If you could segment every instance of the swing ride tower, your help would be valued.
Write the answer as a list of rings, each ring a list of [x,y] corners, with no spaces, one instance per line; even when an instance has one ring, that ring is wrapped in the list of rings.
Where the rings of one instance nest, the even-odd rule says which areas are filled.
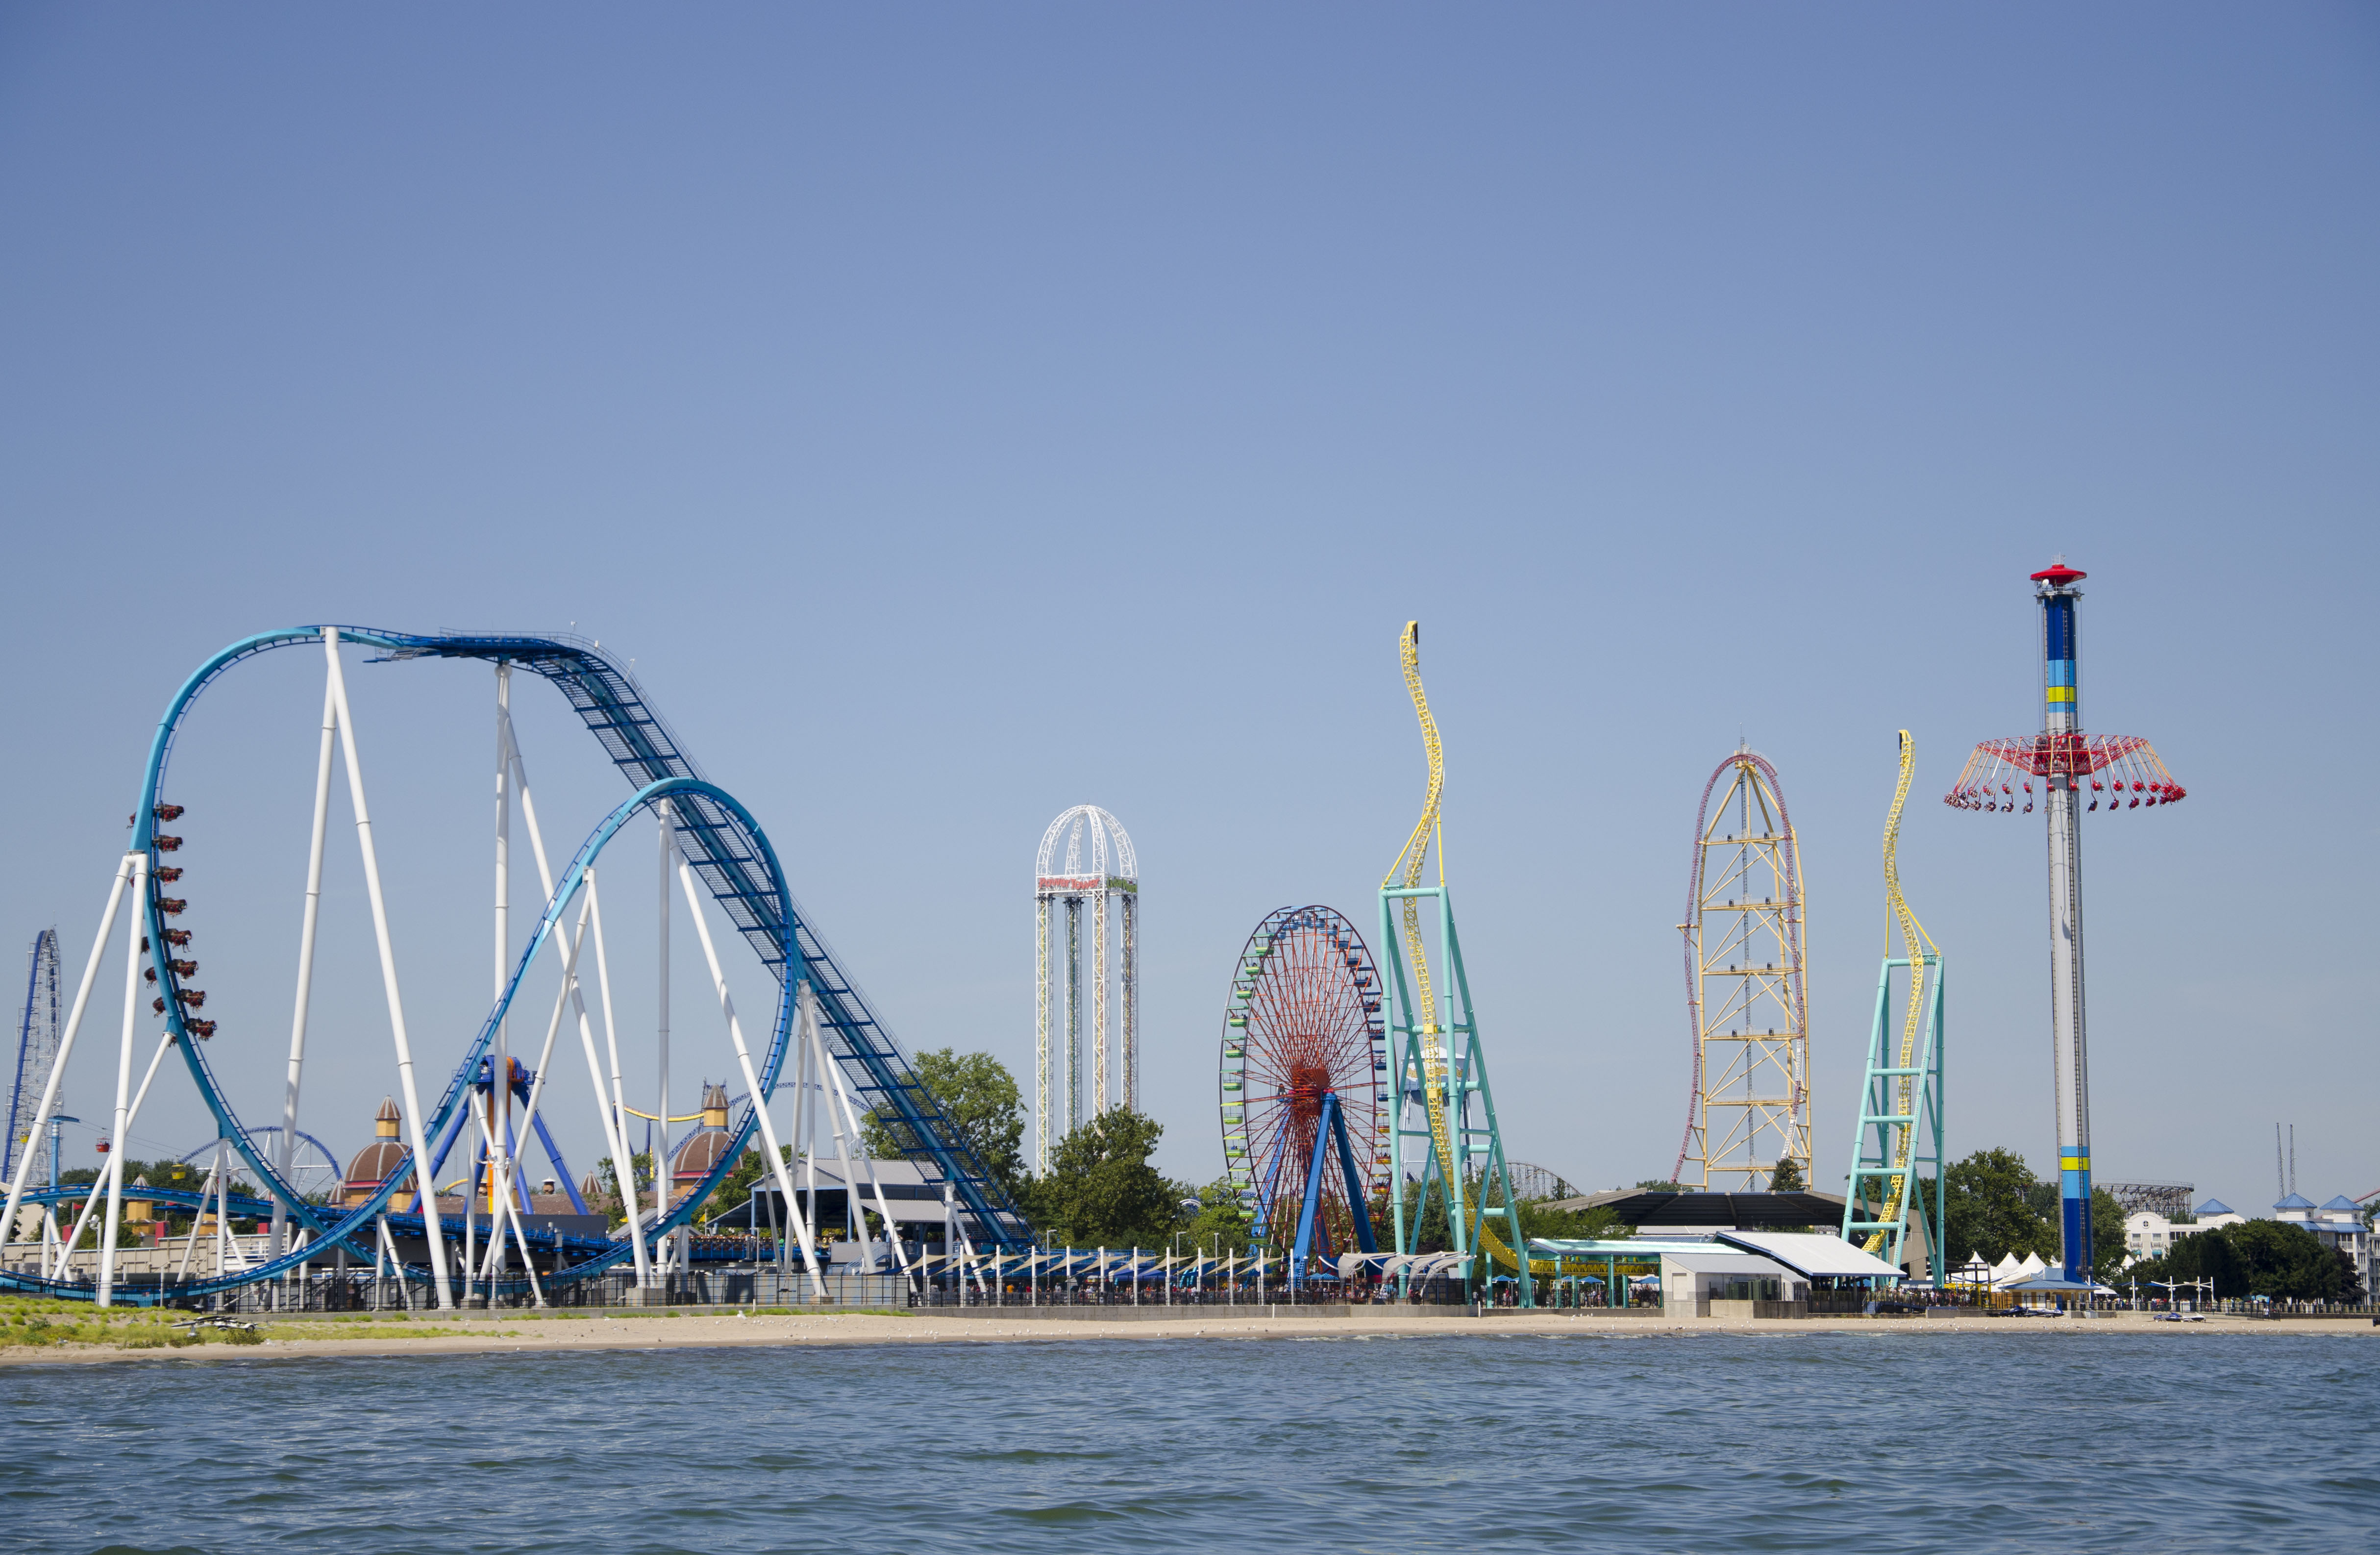
[[[1977,746],[1944,802],[1955,808],[2008,814],[2034,812],[2037,781],[2046,820],[2050,929],[2050,1000],[2064,1282],[2081,1286],[2091,1281],[2094,1260],[2082,897],[2080,858],[2082,815],[2174,805],[2186,796],[2146,738],[2084,735],[2081,719],[2078,588],[2087,575],[2067,565],[2062,555],[2031,577],[2038,606],[2044,722],[2038,735],[1985,741]]]

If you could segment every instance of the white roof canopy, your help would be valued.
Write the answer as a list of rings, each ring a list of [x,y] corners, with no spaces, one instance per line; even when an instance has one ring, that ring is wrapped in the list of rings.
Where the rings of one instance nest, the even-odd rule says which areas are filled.
[[[1722,1232],[1718,1239],[1729,1245],[1768,1257],[1806,1277],[1903,1278],[1901,1270],[1839,1237],[1809,1233]]]

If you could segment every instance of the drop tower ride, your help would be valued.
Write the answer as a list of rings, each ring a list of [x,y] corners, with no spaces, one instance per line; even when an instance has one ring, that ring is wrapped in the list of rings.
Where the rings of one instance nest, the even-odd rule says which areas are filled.
[[[2057,1133],[2061,1196],[2062,1275],[2070,1283],[2089,1284],[2093,1269],[2091,1164],[2080,852],[2083,815],[2176,804],[2185,796],[2144,737],[2084,735],[2081,715],[2076,585],[2087,576],[2058,556],[2050,567],[2031,575],[2041,613],[2043,730],[2038,736],[1985,741],[1976,747],[1946,803],[1955,808],[2001,813],[2033,812],[2036,782],[2046,818],[2051,954],[2051,1002]]]

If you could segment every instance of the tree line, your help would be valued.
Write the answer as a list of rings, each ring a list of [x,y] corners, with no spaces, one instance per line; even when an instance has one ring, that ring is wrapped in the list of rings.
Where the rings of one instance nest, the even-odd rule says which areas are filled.
[[[2216,1299],[2258,1297],[2357,1304],[2365,1298],[2359,1271],[2348,1253],[2326,1246],[2308,1230],[2281,1221],[2257,1220],[2211,1228],[2178,1238],[2164,1256],[2127,1266],[2126,1214],[2105,1189],[2095,1189],[2093,1199],[2094,1276],[2104,1284],[2211,1280]],[[2060,1189],[2056,1182],[2036,1179],[2021,1155],[2004,1148],[1979,1151],[1945,1169],[1942,1237],[1947,1267],[1954,1270],[1974,1256],[1995,1264],[2010,1253],[2021,1259],[2032,1253],[2053,1264],[2060,1257]],[[1921,1179],[1918,1185],[1929,1214],[1934,1193],[1932,1179]]]

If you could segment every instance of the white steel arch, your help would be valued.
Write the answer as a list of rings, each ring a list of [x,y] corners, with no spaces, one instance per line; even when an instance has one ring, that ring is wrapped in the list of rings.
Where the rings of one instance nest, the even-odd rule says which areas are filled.
[[[1116,1105],[1137,1111],[1137,865],[1132,841],[1117,818],[1097,806],[1078,805],[1060,814],[1046,830],[1038,852],[1036,869],[1037,946],[1035,1172],[1046,1173],[1056,1139],[1085,1120],[1083,1004],[1087,981],[1090,991],[1092,1078],[1088,1097],[1092,1114]],[[1052,1003],[1063,1005],[1063,1099],[1053,1110]],[[1062,908],[1064,946],[1053,956],[1052,905]],[[1087,957],[1082,932],[1085,905],[1091,908],[1092,936]]]

